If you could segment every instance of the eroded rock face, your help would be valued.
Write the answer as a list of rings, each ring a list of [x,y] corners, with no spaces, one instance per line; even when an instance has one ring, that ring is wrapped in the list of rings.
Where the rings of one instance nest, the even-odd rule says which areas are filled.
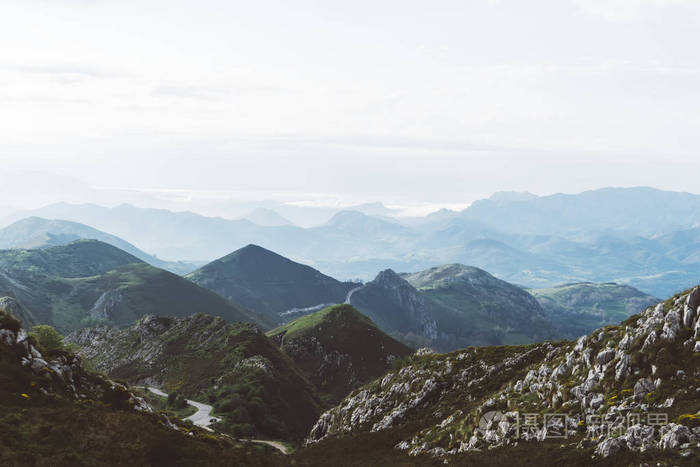
[[[10,354],[39,378],[38,391],[45,395],[52,395],[77,399],[89,399],[103,401],[119,408],[130,409],[147,412],[152,412],[152,408],[141,398],[134,395],[123,385],[97,374],[87,372],[82,365],[82,359],[78,356],[66,351],[54,351],[49,354],[43,355],[23,328],[19,327],[19,323],[3,317],[8,316],[0,311],[0,351]]]
[[[648,415],[693,407],[700,390],[696,385],[700,373],[694,353],[699,325],[697,309],[700,304],[700,288],[696,288],[648,309],[618,326],[609,326],[582,337],[574,343],[541,345],[527,352],[509,356],[497,364],[487,363],[476,356],[480,352],[486,353],[488,348],[459,351],[452,354],[420,357],[415,363],[389,374],[375,384],[366,386],[323,415],[307,439],[307,444],[349,432],[376,431],[402,426],[409,420],[422,420],[422,429],[401,440],[395,447],[414,455],[428,453],[434,456],[445,457],[470,450],[512,445],[523,440],[540,440],[562,428],[552,421],[541,423],[525,434],[517,430],[517,415],[526,412],[541,414],[567,414],[564,424],[573,436],[583,439],[581,432],[588,433],[587,443],[578,443],[581,448],[591,447],[591,453],[600,457],[610,456],[622,450],[641,452],[651,449],[678,450],[682,446],[700,441],[700,428],[694,429],[670,420],[668,425],[636,424],[629,426],[625,417],[630,414]],[[615,435],[594,434],[591,417],[599,417]],[[502,418],[479,423],[474,414],[486,414],[494,411],[501,413]],[[484,391],[488,378],[500,382]],[[434,405],[416,397],[424,394]]]

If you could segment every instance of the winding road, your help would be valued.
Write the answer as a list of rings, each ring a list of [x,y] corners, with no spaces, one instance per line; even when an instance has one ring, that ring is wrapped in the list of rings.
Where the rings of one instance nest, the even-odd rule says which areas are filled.
[[[213,407],[209,405],[187,399],[186,402],[197,409],[196,413],[184,419],[191,421],[196,425],[209,431],[213,432],[209,425],[222,419],[211,415]],[[268,445],[278,450],[284,454],[289,454],[289,450],[283,443],[275,441],[254,439],[238,439],[238,441],[245,442],[250,442],[264,444]],[[148,387],[149,391],[161,397],[168,397],[168,394],[157,388]]]
[[[209,426],[213,423],[221,420],[221,419],[210,415],[213,410],[212,406],[194,401],[190,400],[185,400],[188,404],[193,406],[197,409],[196,413],[184,419],[191,421],[196,425],[209,431],[213,431]],[[156,388],[148,387],[149,391],[157,395],[164,397],[168,397],[168,394]]]
[[[364,287],[364,285],[361,285],[361,286],[351,289],[347,294],[344,304],[351,304],[351,299],[353,294]]]

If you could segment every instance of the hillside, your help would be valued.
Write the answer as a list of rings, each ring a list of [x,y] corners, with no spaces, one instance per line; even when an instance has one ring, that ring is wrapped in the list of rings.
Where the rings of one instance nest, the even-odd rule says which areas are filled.
[[[321,308],[325,305],[340,303],[344,301],[349,290],[358,284],[340,282],[308,266],[297,263],[256,245],[248,245],[187,275],[187,279],[253,311],[262,315],[272,322],[280,324],[298,316],[298,310],[310,307]]]
[[[196,400],[208,401],[215,408],[215,415],[224,419],[214,427],[238,436],[266,436],[275,439],[299,440],[307,433],[320,411],[314,388],[298,371],[291,360],[286,356],[254,325],[241,323],[229,324],[222,319],[199,313],[185,318],[146,316],[130,327],[122,330],[105,326],[83,329],[68,336],[67,340],[81,346],[80,355],[109,376],[140,385],[146,384]]]
[[[233,321],[266,322],[253,316],[249,312],[194,284],[176,275],[149,265],[135,257],[110,245],[95,240],[84,240],[61,246],[39,250],[0,250],[0,296],[13,296],[32,313],[37,322],[51,324],[65,332],[102,322],[125,326],[148,314],[167,314],[175,316],[186,316],[201,311]]]
[[[696,395],[700,386],[700,286],[649,308],[618,325],[602,328],[573,342],[545,343],[525,346],[471,348],[442,355],[420,352],[398,369],[352,393],[337,406],[322,415],[306,441],[313,447],[299,456],[310,461],[323,455],[329,464],[345,459],[345,466],[411,457],[417,466],[441,460],[462,465],[486,463],[493,465],[621,465],[664,462],[676,465],[696,465],[700,438],[700,401]]]
[[[295,363],[315,386],[333,402],[337,402],[354,389],[367,382],[384,374],[390,367],[393,362],[412,353],[411,349],[382,332],[366,317],[349,305],[335,305],[310,315],[305,316],[266,333]]]
[[[0,249],[40,249],[69,244],[78,240],[98,240],[113,246],[130,254],[151,265],[168,270],[175,273],[188,273],[197,267],[190,263],[164,261],[154,256],[147,254],[130,243],[118,237],[76,222],[61,220],[50,220],[37,217],[29,217],[18,221],[0,230]]]
[[[599,327],[620,322],[632,315],[637,313],[660,300],[630,286],[613,283],[576,283],[543,289],[532,289],[528,290],[538,301],[557,330],[557,336],[572,339],[588,333]]]
[[[460,265],[448,265],[413,274],[407,274],[402,277],[390,270],[383,271],[375,279],[352,293],[349,303],[368,316],[385,332],[415,346],[429,346],[441,352],[472,345],[518,344],[542,340],[553,336],[553,330],[544,317],[543,311],[535,299],[522,289],[495,278],[484,271]]]
[[[18,466],[68,465],[74,466],[121,465],[270,465],[282,465],[281,459],[271,450],[259,449],[221,437],[217,437],[153,411],[151,407],[121,384],[89,371],[82,366],[80,359],[68,351],[60,349],[47,350],[23,329],[20,322],[6,312],[0,311],[0,427],[0,464]]]

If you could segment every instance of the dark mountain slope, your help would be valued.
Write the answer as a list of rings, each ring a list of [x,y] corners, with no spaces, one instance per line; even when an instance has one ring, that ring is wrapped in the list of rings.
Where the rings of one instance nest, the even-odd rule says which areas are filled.
[[[82,347],[79,353],[101,371],[134,384],[147,384],[197,400],[208,401],[214,406],[215,414],[224,418],[215,428],[239,435],[269,436],[278,439],[299,440],[310,428],[320,411],[314,388],[298,371],[291,360],[286,356],[254,325],[241,323],[229,324],[222,319],[200,314],[183,318],[146,316],[130,327],[122,330],[104,326],[80,330],[68,336],[68,340]]]
[[[150,266],[135,257],[112,246],[98,241],[88,240],[42,250],[0,250],[0,296],[6,295],[16,298],[31,311],[38,322],[51,324],[63,331],[68,331],[99,322],[111,323],[121,326],[131,324],[140,316],[157,313],[178,316],[186,316],[200,311],[223,317],[230,321],[255,321],[267,326],[265,319],[258,319],[242,308],[227,301],[213,293],[169,272]]]
[[[377,328],[367,317],[348,305],[335,305],[313,314],[305,316],[266,333],[297,365],[320,391],[327,394],[333,402],[337,402],[357,387],[384,374],[390,367],[393,361],[413,353],[410,348],[390,337]]]
[[[297,263],[256,245],[249,245],[209,264],[186,276],[189,280],[249,309],[261,314],[272,322],[281,323],[296,317],[293,313],[285,317],[280,314],[295,309],[312,307],[317,305],[343,303],[348,291],[358,285],[353,283],[342,283],[310,267]]]

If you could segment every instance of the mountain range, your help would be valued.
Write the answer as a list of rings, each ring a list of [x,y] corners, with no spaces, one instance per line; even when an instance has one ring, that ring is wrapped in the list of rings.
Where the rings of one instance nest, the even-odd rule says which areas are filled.
[[[290,225],[261,226],[249,221],[207,217],[192,213],[140,208],[129,205],[107,208],[94,205],[57,204],[31,211],[18,212],[5,219],[6,223],[31,216],[78,222],[117,236],[145,251],[167,260],[208,262],[252,242],[341,279],[371,280],[379,269],[416,272],[439,264],[462,263],[479,267],[507,281],[529,287],[545,288],[572,282],[614,282],[631,285],[653,296],[668,296],[694,283],[700,271],[700,195],[641,188],[609,188],[574,194],[542,196],[517,193],[498,193],[488,199],[477,201],[463,211],[440,211],[421,218],[388,217],[394,213],[383,210],[371,215],[359,210],[338,212],[326,223],[306,228]]]
[[[256,322],[267,328],[272,327],[266,320],[181,277],[167,271],[153,267],[124,251],[97,240],[81,240],[67,245],[41,249],[26,250],[22,249],[0,250],[0,296],[11,296],[29,310],[37,322],[52,325],[65,332],[101,322],[124,326],[135,322],[139,317],[150,314],[185,316],[201,311],[233,321]]]
[[[547,339],[554,337],[554,332],[538,302],[527,292],[516,286],[500,280],[481,270],[460,265],[447,265],[418,273],[401,276],[391,270],[381,271],[374,280],[353,291],[347,301],[372,319],[385,332],[415,346],[429,346],[442,352],[471,345],[491,345],[523,343]]]

